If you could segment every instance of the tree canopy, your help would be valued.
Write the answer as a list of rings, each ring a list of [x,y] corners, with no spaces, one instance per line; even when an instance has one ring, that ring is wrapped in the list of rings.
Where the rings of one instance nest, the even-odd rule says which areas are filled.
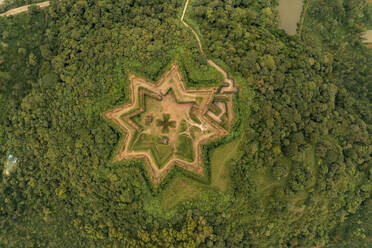
[[[363,243],[370,238],[369,225],[357,222],[369,213],[371,190],[371,69],[371,51],[361,42],[359,34],[371,24],[371,7],[363,1],[333,0],[328,1],[312,0],[307,10],[302,35],[290,36],[278,28],[279,18],[275,1],[265,0],[209,0],[191,1],[186,20],[200,35],[207,56],[213,58],[227,70],[240,89],[235,98],[236,123],[230,136],[204,146],[204,152],[207,169],[213,174],[210,155],[216,147],[239,137],[238,151],[229,163],[230,187],[225,193],[209,186],[210,182],[196,178],[180,170],[171,175],[159,188],[154,188],[141,161],[114,163],[112,158],[121,136],[103,118],[102,113],[128,101],[129,73],[138,74],[153,81],[157,80],[172,62],[177,61],[189,88],[222,85],[222,75],[208,64],[192,34],[179,22],[184,0],[108,0],[104,1],[82,0],[51,1],[51,6],[46,9],[33,8],[30,12],[0,19],[0,128],[0,156],[5,159],[10,153],[18,158],[17,168],[8,176],[0,174],[0,246],[9,247],[310,247],[331,245],[335,247],[350,237]],[[172,208],[162,209],[160,201],[165,197],[170,201],[176,196],[162,194],[178,175],[197,182],[198,196],[190,196]],[[188,185],[178,185],[186,190]]]

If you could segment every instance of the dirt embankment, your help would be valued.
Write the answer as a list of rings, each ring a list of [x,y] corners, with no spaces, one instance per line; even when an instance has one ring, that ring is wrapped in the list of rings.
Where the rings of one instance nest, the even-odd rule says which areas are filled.
[[[28,11],[30,6],[34,6],[32,5],[39,6],[41,8],[45,8],[49,6],[50,4],[50,2],[48,1],[44,2],[30,5],[27,5],[12,9],[7,11],[7,12],[0,14],[0,16],[9,16],[19,14]],[[1,3],[1,1],[3,0],[0,0],[0,5]]]

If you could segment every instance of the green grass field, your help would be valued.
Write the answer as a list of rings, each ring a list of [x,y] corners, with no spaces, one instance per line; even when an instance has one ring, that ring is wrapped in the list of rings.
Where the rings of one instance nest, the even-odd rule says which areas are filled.
[[[206,190],[206,186],[194,180],[181,175],[177,175],[169,184],[164,191],[162,191],[159,197],[161,206],[164,209],[170,209],[174,207],[180,203],[190,200],[195,199],[201,196],[203,190]]]
[[[221,146],[216,149],[212,152],[211,159],[211,186],[218,189],[225,192],[228,188],[230,183],[230,177],[229,172],[232,164],[231,159],[237,156],[240,140],[236,140],[232,142]]]
[[[196,199],[202,196],[204,192],[216,189],[223,192],[227,190],[230,184],[230,177],[229,172],[232,164],[230,161],[238,152],[240,140],[236,140],[219,147],[212,152],[211,159],[211,185],[206,185],[182,175],[177,175],[159,195],[160,205],[165,209],[170,209],[185,201]]]
[[[160,168],[166,164],[169,160],[171,157],[173,153],[173,149],[170,145],[160,144],[158,142],[158,138],[155,136],[150,135],[141,133],[138,139],[135,143],[132,150],[141,151],[151,150],[153,156],[159,167]]]
[[[194,151],[192,143],[192,141],[189,137],[185,135],[178,136],[177,149],[176,155],[185,160],[191,162],[194,160]]]
[[[138,150],[141,151],[146,150],[151,148],[151,147],[154,142],[154,137],[152,135],[144,134],[140,134],[139,138],[138,139],[135,143],[133,147],[134,150]]]
[[[159,168],[161,168],[169,161],[173,154],[173,149],[170,145],[158,144],[153,144],[151,151],[156,161]]]

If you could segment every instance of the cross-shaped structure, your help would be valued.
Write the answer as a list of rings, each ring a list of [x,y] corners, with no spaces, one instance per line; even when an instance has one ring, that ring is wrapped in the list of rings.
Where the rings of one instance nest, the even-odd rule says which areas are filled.
[[[176,122],[174,121],[170,121],[170,115],[168,114],[163,114],[163,120],[159,119],[157,121],[157,126],[162,127],[162,132],[164,133],[168,133],[169,131],[169,127],[174,128],[176,127]]]

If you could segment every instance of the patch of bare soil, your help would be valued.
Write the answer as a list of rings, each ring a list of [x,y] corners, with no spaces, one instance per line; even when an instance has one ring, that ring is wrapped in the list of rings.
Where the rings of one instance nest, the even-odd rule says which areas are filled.
[[[27,12],[29,9],[29,7],[34,5],[39,7],[41,8],[45,8],[49,6],[50,4],[50,2],[48,1],[44,2],[35,4],[22,6],[17,8],[11,9],[4,13],[0,14],[0,16],[9,16],[19,14],[25,12]],[[1,0],[0,0],[0,4],[1,4]]]

